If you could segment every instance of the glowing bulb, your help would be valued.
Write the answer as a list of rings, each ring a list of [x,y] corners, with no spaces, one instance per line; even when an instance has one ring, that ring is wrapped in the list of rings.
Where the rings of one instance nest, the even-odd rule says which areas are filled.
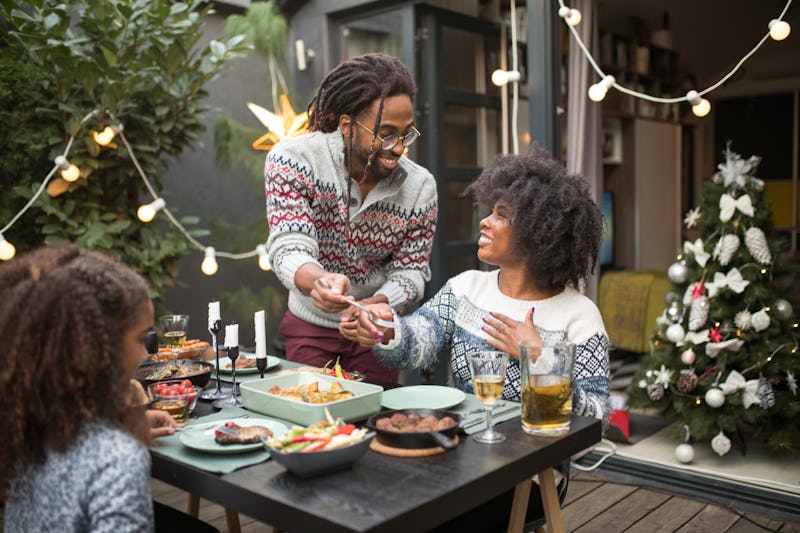
[[[265,244],[260,244],[255,247],[259,257],[258,262],[260,268],[265,271],[268,271],[272,268],[269,260]]]
[[[769,31],[771,38],[777,41],[784,40],[790,34],[791,28],[789,24],[782,20],[774,19],[769,22]]]
[[[615,78],[609,75],[604,77],[600,82],[594,84],[589,88],[588,93],[589,98],[593,101],[598,102],[602,101],[605,97],[609,88],[615,83]]]
[[[499,69],[493,72],[491,76],[492,83],[497,86],[503,86],[513,81],[515,82],[521,80],[521,75],[519,71],[507,71]]]
[[[70,163],[64,156],[60,155],[55,158],[55,163],[61,170],[61,175],[64,180],[68,182],[73,182],[77,180],[80,176],[80,171],[78,167]]]
[[[6,261],[14,257],[16,252],[15,246],[5,239],[5,237],[0,233],[0,260]]]
[[[691,89],[686,96],[687,100],[692,107],[692,110],[695,115],[699,117],[704,117],[710,112],[711,106],[709,101],[701,97],[697,91]]]
[[[581,22],[582,16],[579,10],[565,6],[563,6],[558,10],[558,15],[564,19],[566,23],[572,26],[575,26]]]
[[[102,146],[108,146],[114,138],[116,134],[122,131],[122,125],[117,125],[115,126],[107,126],[100,132],[92,131],[92,136],[96,143]]]
[[[152,202],[148,204],[144,204],[139,207],[137,211],[137,215],[139,219],[143,222],[148,222],[152,221],[158,211],[162,209],[165,205],[165,201],[161,198],[158,198]]]
[[[209,276],[213,275],[217,272],[218,268],[217,262],[215,258],[215,249],[212,247],[205,247],[205,255],[204,259],[201,264],[201,271],[205,274]]]

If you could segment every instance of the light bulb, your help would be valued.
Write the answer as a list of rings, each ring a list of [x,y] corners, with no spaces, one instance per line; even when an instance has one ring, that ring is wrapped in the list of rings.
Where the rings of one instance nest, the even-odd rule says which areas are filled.
[[[769,22],[769,31],[771,38],[777,41],[784,40],[790,34],[791,28],[789,24],[782,20],[774,19]]]
[[[588,93],[589,98],[593,101],[598,102],[602,101],[605,97],[609,88],[615,83],[615,78],[609,75],[604,77],[600,82],[594,84],[589,88]]]
[[[580,23],[582,19],[582,15],[579,10],[565,6],[563,6],[558,10],[558,15],[564,19],[566,23],[572,26],[575,26]]]
[[[260,268],[265,271],[268,271],[272,268],[269,260],[265,244],[260,244],[255,247],[259,257],[258,262]]]
[[[491,77],[492,83],[497,86],[503,86],[512,81],[518,81],[522,78],[519,71],[507,71],[500,69],[493,71]]]
[[[5,237],[0,233],[0,260],[6,261],[14,257],[16,252],[15,246],[5,239]]]
[[[64,156],[60,155],[55,158],[55,163],[61,170],[61,175],[64,180],[68,182],[73,182],[77,180],[80,176],[80,171],[78,167],[70,163]]]
[[[152,202],[148,204],[144,204],[139,207],[137,211],[137,215],[139,219],[143,222],[148,222],[152,221],[158,211],[162,209],[165,205],[165,201],[161,198],[158,198]]]
[[[692,107],[692,110],[695,115],[699,117],[704,117],[709,113],[711,108],[710,103],[707,99],[700,97],[699,93],[694,90],[690,90],[686,95],[687,100]]]
[[[205,251],[205,255],[204,259],[201,264],[201,271],[205,274],[209,276],[213,275],[217,272],[218,268],[217,262],[215,258],[215,249],[212,247],[206,247]]]
[[[102,146],[108,146],[114,138],[116,134],[122,131],[122,125],[116,125],[114,126],[107,126],[100,132],[92,131],[92,136],[96,143]]]

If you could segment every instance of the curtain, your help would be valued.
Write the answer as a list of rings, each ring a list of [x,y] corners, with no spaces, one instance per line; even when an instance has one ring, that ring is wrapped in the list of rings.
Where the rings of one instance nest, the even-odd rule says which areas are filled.
[[[592,68],[570,32],[570,39],[568,63],[567,136],[567,172],[582,176],[588,181],[595,201],[600,205],[603,189],[603,176],[601,142],[601,104],[591,101],[587,95],[588,86],[600,80]],[[598,57],[598,45],[597,14],[594,0],[571,0],[570,6],[579,10],[582,14],[582,22],[575,27],[582,40],[593,57]],[[599,264],[598,269],[587,281],[584,293],[596,302],[599,271]]]

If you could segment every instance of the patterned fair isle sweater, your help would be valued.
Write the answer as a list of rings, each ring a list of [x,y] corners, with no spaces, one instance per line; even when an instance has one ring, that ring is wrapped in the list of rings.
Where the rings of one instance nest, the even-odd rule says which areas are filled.
[[[154,531],[153,506],[149,487],[150,471],[150,456],[146,448],[129,434],[108,424],[98,422],[82,430],[76,443],[62,453],[49,453],[44,463],[26,468],[11,484],[9,498],[6,503],[4,531],[9,532],[34,531],[38,532],[133,533]]]
[[[573,396],[573,413],[580,415],[592,416],[602,420],[605,428],[610,411],[608,350],[609,342],[599,310],[591,300],[570,287],[546,300],[532,301],[516,300],[504,295],[498,288],[498,269],[490,272],[478,271],[467,271],[453,278],[430,300],[408,317],[396,317],[396,337],[385,346],[379,345],[372,349],[380,361],[397,368],[426,368],[437,364],[437,353],[447,344],[451,345],[451,368],[453,385],[466,392],[473,392],[466,354],[473,351],[494,349],[487,344],[488,335],[481,328],[485,325],[482,319],[492,311],[499,312],[519,321],[534,307],[534,325],[545,342],[567,341],[576,344]],[[510,359],[502,398],[519,402],[521,374],[519,361]]]
[[[347,275],[351,282],[350,294],[360,299],[381,293],[395,309],[401,309],[421,299],[425,282],[430,279],[429,261],[437,215],[437,196],[435,179],[427,170],[403,156],[392,176],[378,183],[365,199],[361,198],[357,182],[352,180],[350,201],[348,202],[348,176],[344,155],[344,143],[341,130],[331,133],[314,132],[298,137],[282,139],[267,155],[265,167],[266,210],[270,233],[267,243],[270,261],[281,283],[290,290],[288,307],[293,314],[314,325],[331,328],[338,328],[338,315],[326,314],[314,306],[312,299],[299,293],[293,281],[299,267],[308,262],[316,263],[327,271]],[[347,227],[348,209],[350,217],[350,232]]]

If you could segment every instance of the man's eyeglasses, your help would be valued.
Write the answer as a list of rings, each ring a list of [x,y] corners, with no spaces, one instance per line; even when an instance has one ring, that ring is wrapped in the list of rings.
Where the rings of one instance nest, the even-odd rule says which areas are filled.
[[[422,135],[413,125],[410,131],[401,137],[396,134],[391,134],[385,137],[378,135],[370,129],[356,120],[356,124],[360,126],[371,135],[375,136],[381,143],[381,148],[384,150],[392,150],[402,138],[402,146],[407,147],[411,146]]]

